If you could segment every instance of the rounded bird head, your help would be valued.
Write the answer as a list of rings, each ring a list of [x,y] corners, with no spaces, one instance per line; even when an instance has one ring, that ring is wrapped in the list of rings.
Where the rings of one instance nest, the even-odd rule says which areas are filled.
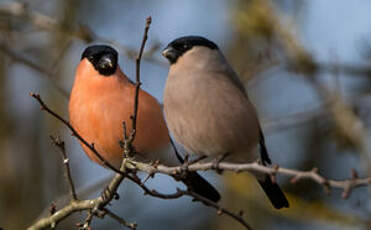
[[[91,63],[98,72],[104,76],[109,76],[115,73],[116,70],[118,65],[118,55],[117,51],[113,48],[109,46],[105,45],[94,45],[86,48],[81,57],[81,60],[85,58]]]
[[[166,48],[162,51],[162,55],[169,60],[170,64],[174,64],[177,62],[178,58],[190,50],[194,47],[200,46],[208,48],[213,50],[217,50],[218,46],[213,42],[203,37],[199,36],[186,36],[175,39],[170,43],[169,43]]]

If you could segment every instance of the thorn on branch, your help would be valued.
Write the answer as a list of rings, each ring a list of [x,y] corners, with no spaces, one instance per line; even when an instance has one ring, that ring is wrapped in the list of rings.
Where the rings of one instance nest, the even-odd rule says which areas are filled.
[[[359,177],[357,172],[353,167],[351,170],[351,178],[354,180],[358,179]]]
[[[322,184],[326,195],[329,195],[327,196],[331,195],[331,188],[329,183],[327,179],[324,179],[324,182]]]
[[[49,214],[50,216],[54,214],[56,211],[56,206],[55,202],[52,202],[50,205],[49,210]]]
[[[321,176],[320,177],[319,170],[319,169],[315,167],[309,172],[311,173],[315,176],[313,177],[317,177],[318,179],[319,184],[323,186],[324,191],[327,196],[331,195],[331,189],[329,181],[325,178]]]
[[[352,190],[354,187],[356,183],[357,179],[359,179],[359,177],[357,172],[353,167],[351,170],[351,178],[348,180],[346,185],[343,191],[342,196],[343,199],[348,199]]]

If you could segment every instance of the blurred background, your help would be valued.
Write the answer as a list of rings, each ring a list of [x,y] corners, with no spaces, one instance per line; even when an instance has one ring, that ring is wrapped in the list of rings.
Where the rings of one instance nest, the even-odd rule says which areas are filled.
[[[80,198],[94,197],[99,193],[112,173],[91,162],[63,125],[39,109],[39,105],[29,96],[29,92],[39,93],[50,107],[67,118],[68,96],[73,83],[74,71],[87,44],[109,43],[120,51],[119,62],[124,71],[134,80],[135,64],[133,60],[140,45],[146,17],[151,15],[153,20],[142,66],[143,88],[162,101],[162,94],[169,66],[160,54],[160,50],[173,39],[185,35],[202,35],[217,43],[243,81],[253,102],[257,108],[266,138],[267,146],[273,161],[284,167],[306,170],[317,167],[324,176],[334,179],[347,179],[353,167],[363,177],[371,174],[371,155],[369,130],[371,114],[371,13],[371,2],[364,0],[309,0],[203,0],[181,1],[163,0],[153,1],[117,0],[106,1],[90,0],[56,0],[0,1],[0,188],[0,226],[4,229],[23,229],[45,213],[53,200],[60,209],[65,202],[64,195],[68,193],[60,155],[50,141],[49,134],[63,136],[69,153],[73,176]],[[277,179],[288,195],[292,207],[281,211],[274,210],[254,180],[246,174],[225,173],[221,176],[208,172],[203,173],[222,193],[222,205],[232,210],[244,210],[246,219],[256,229],[371,229],[371,205],[369,187],[357,188],[346,201],[341,198],[342,191],[334,189],[329,197],[319,185],[306,181],[291,185],[288,177],[281,176]],[[217,216],[216,211],[186,197],[175,200],[162,200],[144,195],[139,187],[126,181],[120,187],[120,200],[112,202],[111,208],[127,220],[138,223],[140,229],[243,229],[238,223],[225,216]],[[163,192],[171,192],[182,185],[165,176],[156,175],[147,185]],[[94,219],[92,229],[117,229],[124,228],[108,217],[102,220]],[[75,224],[86,216],[82,213],[71,216],[59,225],[57,229],[76,229]]]

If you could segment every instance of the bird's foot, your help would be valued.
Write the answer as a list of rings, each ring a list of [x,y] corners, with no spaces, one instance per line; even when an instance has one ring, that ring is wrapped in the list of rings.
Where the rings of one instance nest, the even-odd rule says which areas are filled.
[[[219,164],[229,155],[228,151],[227,153],[225,153],[221,155],[220,155],[216,158],[213,160],[212,167],[212,169],[216,170],[217,173],[220,174],[224,171],[221,168],[220,170]]]

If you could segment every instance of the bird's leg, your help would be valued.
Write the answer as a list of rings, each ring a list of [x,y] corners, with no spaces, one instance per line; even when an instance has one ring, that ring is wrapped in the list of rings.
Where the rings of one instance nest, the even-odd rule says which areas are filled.
[[[103,204],[104,202],[105,204],[108,200],[109,195],[111,192],[108,186],[106,186],[102,193]]]
[[[230,153],[228,152],[226,153],[225,153],[221,155],[220,155],[216,158],[213,160],[212,169],[216,170],[217,173],[220,174],[222,173],[222,171],[219,167],[219,165]]]
[[[189,159],[189,154],[187,153],[185,153],[184,161],[182,165],[181,166],[181,173],[180,173],[183,178],[187,175],[185,175],[188,171],[188,166],[195,163],[199,162],[199,161],[204,159],[208,156],[203,155],[199,156],[192,160]]]
[[[184,163],[182,164],[187,164],[188,166],[189,162],[189,153],[186,152],[184,155]]]
[[[201,155],[199,156],[194,159],[189,161],[188,165],[194,164],[208,157],[205,155]]]

